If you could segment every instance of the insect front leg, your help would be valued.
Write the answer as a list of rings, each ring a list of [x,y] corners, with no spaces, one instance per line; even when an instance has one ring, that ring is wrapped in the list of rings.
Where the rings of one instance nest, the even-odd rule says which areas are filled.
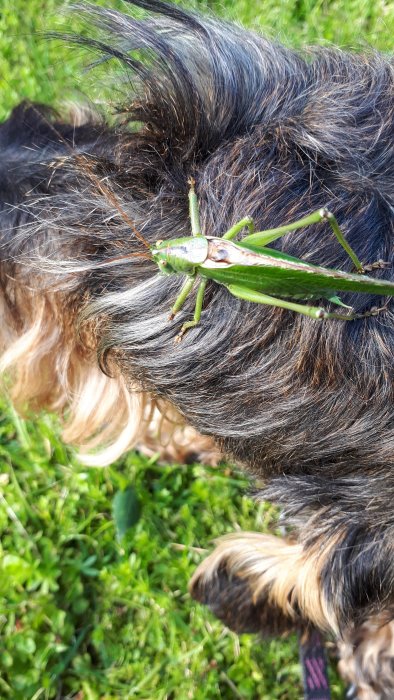
[[[191,223],[192,235],[197,236],[201,235],[201,227],[199,213],[199,208],[197,196],[195,190],[195,182],[194,178],[190,177],[188,181],[190,187],[188,196],[189,200],[189,214]]]
[[[172,308],[169,316],[169,320],[173,320],[177,312],[181,309],[192,289],[195,281],[195,277],[191,278],[187,277],[175,302]]]
[[[207,280],[202,280],[199,285],[197,293],[193,321],[189,321],[184,323],[181,328],[180,332],[176,338],[176,342],[180,342],[183,336],[187,330],[191,328],[196,326],[199,322],[201,317],[203,302]]]

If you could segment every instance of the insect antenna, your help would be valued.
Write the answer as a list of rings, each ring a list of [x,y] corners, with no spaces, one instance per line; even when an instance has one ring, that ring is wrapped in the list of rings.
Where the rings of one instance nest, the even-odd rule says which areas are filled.
[[[122,255],[105,260],[101,263],[95,264],[95,268],[102,268],[111,266],[128,260],[129,259],[136,257],[151,261],[152,257],[151,255],[143,252],[134,252],[128,254]]]

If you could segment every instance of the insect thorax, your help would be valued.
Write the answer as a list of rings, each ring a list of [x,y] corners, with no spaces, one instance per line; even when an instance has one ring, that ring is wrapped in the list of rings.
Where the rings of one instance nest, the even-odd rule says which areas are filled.
[[[168,274],[184,273],[189,274],[194,273],[196,267],[204,262],[208,254],[208,240],[203,236],[196,236],[194,237],[186,237],[159,242],[151,250],[153,258],[163,273]]]

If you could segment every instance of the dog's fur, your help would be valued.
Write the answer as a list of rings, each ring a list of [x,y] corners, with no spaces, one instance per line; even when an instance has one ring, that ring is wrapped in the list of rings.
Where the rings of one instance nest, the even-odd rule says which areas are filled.
[[[343,672],[353,679],[362,699],[391,698],[394,681],[392,641],[394,563],[393,538],[393,313],[392,306],[379,316],[351,322],[318,322],[294,313],[240,301],[216,283],[210,283],[200,324],[174,345],[181,323],[192,314],[194,298],[172,322],[167,317],[183,279],[158,275],[134,229],[149,242],[190,234],[187,195],[189,177],[195,178],[204,233],[219,236],[246,214],[254,218],[258,231],[294,220],[326,204],[336,215],[347,239],[364,262],[393,259],[394,155],[393,151],[394,63],[379,54],[354,55],[322,48],[299,54],[239,28],[189,14],[154,0],[136,0],[135,4],[158,13],[140,21],[110,10],[88,8],[92,36],[73,40],[97,51],[101,59],[116,58],[123,64],[131,94],[126,94],[115,124],[82,110],[61,117],[44,107],[21,104],[0,128],[0,142],[2,370],[7,370],[15,403],[59,411],[65,418],[65,439],[91,450],[104,446],[95,463],[107,463],[148,432],[152,413],[163,415],[165,433],[173,422],[183,421],[204,437],[192,448],[197,452],[215,445],[267,484],[256,495],[282,507],[293,530],[288,541],[257,533],[241,533],[224,539],[197,571],[191,584],[192,595],[206,603],[233,629],[271,634],[312,623],[343,637]],[[276,244],[290,254],[318,264],[348,270],[352,266],[325,223],[284,237]],[[355,294],[343,296],[358,312],[375,305],[376,298]],[[105,268],[102,263],[131,253],[141,254]],[[370,641],[376,651],[373,663],[365,661]],[[374,275],[391,277],[392,270],[374,271]]]

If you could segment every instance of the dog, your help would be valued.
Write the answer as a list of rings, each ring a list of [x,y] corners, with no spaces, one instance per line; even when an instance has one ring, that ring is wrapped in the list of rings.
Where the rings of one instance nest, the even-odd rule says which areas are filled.
[[[91,27],[89,36],[67,38],[97,52],[99,62],[117,59],[128,79],[119,81],[124,98],[112,120],[85,106],[58,113],[42,105],[22,103],[0,127],[0,228],[1,370],[16,406],[56,411],[64,417],[64,440],[84,447],[86,461],[105,465],[138,442],[156,445],[161,433],[168,437],[164,455],[217,460],[227,454],[256,479],[255,499],[268,499],[282,508],[288,528],[287,537],[245,532],[224,537],[194,575],[189,590],[232,630],[274,635],[314,625],[338,638],[341,652],[340,669],[362,700],[394,698],[394,576],[392,499],[394,494],[393,374],[394,318],[390,302],[383,314],[349,322],[317,321],[293,312],[242,301],[214,282],[208,284],[200,323],[175,344],[181,323],[191,317],[196,299],[191,294],[180,313],[169,321],[169,312],[181,289],[182,277],[159,274],[146,245],[189,234],[188,181],[194,179],[204,234],[220,236],[245,215],[253,218],[258,231],[294,221],[325,205],[334,213],[347,239],[363,262],[393,261],[394,153],[394,68],[391,58],[371,52],[362,56],[324,47],[298,53],[241,28],[154,0],[134,0],[133,5],[149,12],[144,20],[101,8],[85,8]],[[350,271],[348,258],[323,222],[296,233],[289,233],[273,244],[281,251],[318,265]],[[360,314],[375,304],[373,296],[351,293],[343,298]],[[393,279],[392,269],[374,270],[376,278]]]

